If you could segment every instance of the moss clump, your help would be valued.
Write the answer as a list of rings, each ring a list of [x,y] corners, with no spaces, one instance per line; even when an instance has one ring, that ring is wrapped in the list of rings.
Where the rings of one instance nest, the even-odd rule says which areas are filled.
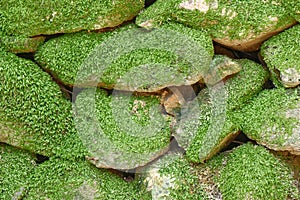
[[[21,37],[11,36],[0,36],[0,46],[6,49],[7,51],[15,53],[24,53],[35,52],[40,45],[44,43],[45,37],[41,36],[36,37],[32,38]]]
[[[281,200],[292,199],[299,199],[299,190],[294,184],[291,169],[282,161],[276,158],[261,146],[254,146],[250,144],[246,144],[237,148],[224,159],[223,160],[223,166],[219,172],[219,176],[215,176],[215,181],[217,184],[224,200],[259,199]]]
[[[190,1],[186,0],[158,0],[138,16],[136,22],[139,25],[145,27],[156,27],[167,21],[176,21],[197,29],[206,29],[210,33],[212,37],[221,41],[224,39],[231,41],[232,40],[240,40],[244,42],[250,40],[258,38],[260,35],[277,30],[279,28],[288,26],[294,23],[294,19],[290,15],[290,11],[283,6],[284,2],[280,0],[275,1],[269,0],[263,2],[254,0],[250,1],[234,0],[235,1],[219,0],[220,1],[212,0],[207,1],[203,0]],[[237,46],[235,48],[243,48]]]
[[[170,139],[170,118],[162,114],[159,97],[151,96],[146,97],[138,96],[132,96],[129,94],[117,93],[109,97],[105,91],[98,89],[94,95],[94,90],[84,90],[78,95],[75,103],[77,115],[75,119],[78,130],[83,140],[87,145],[93,157],[92,161],[99,167],[123,169],[131,169],[146,164],[160,155],[167,150]],[[95,109],[91,106],[95,100]]]
[[[259,93],[259,95],[246,105],[238,112],[236,114],[236,120],[239,124],[242,131],[250,138],[261,144],[265,145],[269,148],[277,150],[289,150],[291,153],[300,154],[299,143],[299,104],[300,106],[299,96],[296,94],[297,90],[288,92],[282,89],[274,89],[272,90],[265,90]]]
[[[282,85],[285,87],[294,87],[300,84],[300,56],[299,58],[300,52],[300,25],[297,25],[275,36],[268,40],[262,45],[261,50],[261,54],[264,58],[264,60],[268,67],[271,72],[273,82],[275,83],[277,87],[281,87]]]
[[[181,113],[177,120],[178,121],[174,135],[178,141],[179,145],[187,150],[186,154],[188,159],[193,162],[202,162],[208,159],[217,153],[238,134],[238,128],[235,124],[235,120],[232,116],[234,110],[238,110],[240,108],[254,95],[261,91],[265,82],[268,77],[267,71],[261,66],[249,60],[243,59],[234,61],[242,67],[242,70],[229,79],[214,86],[211,86],[207,89],[202,90],[195,100],[182,107],[180,111]]]
[[[35,166],[35,156],[25,151],[0,143],[0,175],[1,173],[0,180],[0,199],[21,199],[25,194],[28,189],[27,182],[28,178],[33,171]]]
[[[59,33],[66,33],[75,32],[81,30],[91,30],[117,26],[123,22],[131,19],[144,7],[144,2],[139,0],[119,0],[115,1],[111,0],[93,1],[85,1],[81,0],[69,1],[65,0],[55,1],[46,0],[42,1],[34,1],[26,0],[21,2],[16,0],[3,0],[0,5],[1,9],[0,22],[0,32],[2,32],[8,36],[23,36],[29,37],[43,34],[47,35]]]
[[[77,160],[74,162],[58,158],[49,158],[51,159],[39,165],[34,171],[29,180],[30,182],[29,186],[30,190],[24,199],[28,200],[43,199],[64,199],[68,200],[79,199],[95,199],[102,200],[121,199],[142,199],[143,195],[137,189],[137,185],[126,182],[114,174],[102,169],[98,169],[87,162],[83,160]]]
[[[0,141],[20,147],[46,156],[59,155],[63,157],[71,158],[85,155],[85,150],[78,136],[73,123],[72,106],[70,102],[64,98],[59,86],[52,81],[50,76],[44,72],[35,64],[31,61],[17,57],[15,54],[0,51],[0,94],[1,92],[0,101]]]
[[[85,67],[89,69],[87,65],[93,59],[99,62],[94,64],[94,76],[99,76],[99,81],[98,85],[109,89],[113,88],[121,90],[154,91],[173,85],[191,84],[198,81],[208,69],[210,60],[213,55],[213,48],[211,39],[203,32],[196,31],[179,24],[166,24],[159,29],[148,32],[131,24],[109,33],[84,33],[86,32],[65,35],[51,40],[46,43],[40,48],[35,56],[36,61],[43,67],[67,85],[74,85],[76,81],[80,78],[78,73],[84,73]],[[116,52],[118,55],[106,55],[113,58],[105,69],[101,66],[95,67],[103,63],[99,61],[107,58],[100,52],[105,52],[106,48],[112,48],[111,45],[116,45],[110,53]],[[186,45],[182,47],[183,39],[193,46]],[[134,31],[138,32],[132,36],[136,38],[128,38]],[[185,52],[173,52],[178,48]],[[164,44],[157,44],[161,40],[166,41]],[[113,41],[118,39],[119,46]],[[182,41],[177,41],[179,36]],[[128,48],[130,52],[125,52]],[[79,82],[78,86],[83,86]],[[132,79],[133,75],[136,78]],[[102,56],[101,58],[96,56]],[[83,85],[88,83],[82,83]]]

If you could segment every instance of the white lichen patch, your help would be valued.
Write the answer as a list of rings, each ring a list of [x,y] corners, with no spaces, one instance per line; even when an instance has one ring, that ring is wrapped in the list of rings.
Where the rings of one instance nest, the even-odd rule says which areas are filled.
[[[151,28],[153,25],[153,20],[148,20],[144,22],[143,22],[140,24],[138,25],[145,28]]]
[[[289,68],[285,70],[280,72],[280,78],[282,81],[282,82],[285,86],[292,87],[296,86],[300,84],[300,72],[298,72],[298,70],[294,68]]]
[[[225,17],[225,16],[229,18],[231,20],[237,16],[237,12],[230,9],[226,10],[226,8],[223,8],[221,12],[221,16]]]
[[[210,9],[214,9],[214,10],[218,8],[218,1],[216,0],[209,3],[208,4],[206,0],[188,0],[190,1],[185,1],[181,3],[180,2],[179,8],[182,8],[190,10],[199,10],[201,12],[205,13]]]
[[[170,195],[170,190],[175,189],[178,187],[175,182],[176,179],[172,177],[169,175],[161,175],[159,172],[159,168],[153,168],[148,172],[148,176],[145,180],[145,182],[147,185],[147,191],[151,191],[152,197],[153,200],[160,200],[168,198]]]

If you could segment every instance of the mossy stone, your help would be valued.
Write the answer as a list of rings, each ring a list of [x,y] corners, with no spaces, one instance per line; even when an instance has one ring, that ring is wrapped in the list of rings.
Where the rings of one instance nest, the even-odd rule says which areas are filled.
[[[0,51],[0,94],[1,92],[0,101],[0,141],[46,156],[58,155],[69,158],[86,156],[85,148],[77,134],[73,121],[72,106],[71,102],[64,98],[62,93],[58,85],[52,81],[50,76],[31,61],[18,57],[10,52]]]
[[[138,15],[136,22],[139,26],[146,27],[155,27],[159,26],[167,21],[176,21],[197,29],[206,29],[211,35],[213,39],[217,42],[237,50],[248,51],[253,51],[258,49],[260,45],[264,40],[294,24],[295,24],[295,20],[290,14],[291,11],[285,8],[285,2],[281,0],[267,0],[263,2],[254,0],[250,1],[234,0],[235,1],[218,0],[220,1],[212,0],[207,1],[203,0],[187,1],[189,0],[159,0]]]
[[[299,135],[300,129],[299,109],[300,103],[299,97],[296,90],[287,91],[283,89],[273,89],[271,90],[265,90],[259,93],[253,100],[243,107],[240,111],[236,113],[236,120],[239,124],[240,128],[248,137],[269,148],[279,151],[288,151],[293,154],[300,155],[300,139]]]
[[[294,87],[300,85],[300,56],[299,58],[300,52],[300,25],[295,25],[295,26],[271,38],[264,43],[261,48],[261,54],[271,73],[273,82],[275,83],[278,88],[283,86],[287,88]]]
[[[171,127],[171,118],[162,114],[160,103],[160,99],[156,96],[136,96],[126,93],[113,93],[113,95],[108,96],[106,92],[100,89],[94,91],[91,89],[86,89],[79,94],[76,99],[75,106],[76,113],[75,120],[77,128],[82,139],[89,149],[91,155],[88,159],[98,167],[105,168],[126,169],[130,169],[142,166],[153,160],[168,150],[171,134],[170,125]]]
[[[44,68],[65,84],[71,86],[76,85],[79,87],[89,85],[88,81],[84,82],[77,81],[82,77],[79,76],[90,69],[89,64],[93,60],[98,61],[101,63],[93,63],[93,75],[87,74],[88,77],[100,76],[97,85],[109,89],[114,89],[130,91],[147,92],[153,92],[174,85],[189,85],[194,83],[203,78],[208,69],[213,53],[212,41],[206,33],[194,30],[179,24],[172,23],[166,24],[157,30],[147,31],[137,27],[132,24],[120,28],[112,32],[102,33],[84,33],[68,34],[48,41],[39,49],[35,56],[35,60]],[[117,45],[115,41],[118,37],[118,44],[110,53],[122,51],[122,55],[113,55],[113,58],[105,69],[96,66],[103,63],[99,61],[105,57],[101,52],[105,52],[105,48]],[[178,37],[187,41],[192,47],[181,44],[186,41],[179,41]],[[135,31],[134,38],[126,38]],[[134,48],[128,52],[124,52],[124,44],[126,49]],[[158,42],[162,40],[168,40],[162,44]],[[180,50],[185,52],[179,52],[175,52]],[[170,45],[167,49],[166,45]],[[122,41],[127,39],[129,41]],[[101,58],[96,56],[102,56]]]
[[[0,46],[2,47],[6,50],[10,52],[17,53],[30,53],[35,52],[38,48],[38,47],[44,43],[45,39],[45,37],[43,36],[39,36],[32,38],[21,37],[11,36],[0,36]]]
[[[28,186],[30,189],[24,199],[26,200],[47,199],[64,199],[69,200],[78,199],[88,199],[109,200],[114,199],[118,200],[125,199],[142,199],[144,195],[137,189],[138,185],[126,182],[116,175],[106,170],[97,168],[86,161],[81,159],[82,160],[71,161],[58,158],[50,158],[50,160],[46,161],[35,168],[34,172],[30,177]]]
[[[144,2],[140,0],[119,0],[115,1],[111,0],[91,1],[84,1],[80,0],[68,1],[67,0],[55,1],[46,0],[42,1],[34,1],[26,0],[21,2],[16,0],[3,0],[0,5],[1,9],[0,26],[0,32],[1,32],[8,36],[19,36],[30,37],[40,35],[49,35],[59,33],[68,33],[83,30],[91,30],[100,29],[108,27],[115,27],[123,22],[131,19],[138,14],[138,12],[144,7]]]
[[[140,190],[147,192],[152,196],[152,199],[170,199],[174,200],[189,199],[193,199],[200,200],[209,199],[197,175],[196,171],[196,167],[190,164],[184,157],[184,156],[177,153],[172,153],[170,152],[162,158],[156,162],[152,164],[146,168],[140,170],[137,174],[137,181],[141,183]]]
[[[262,90],[264,84],[268,77],[267,71],[260,65],[252,61],[246,59],[232,60],[242,68],[242,70],[228,79],[213,86],[203,89],[195,99],[180,108],[177,117],[177,123],[175,126],[175,130],[174,135],[180,146],[186,149],[186,155],[189,160],[193,162],[203,162],[219,152],[224,147],[233,139],[238,135],[239,129],[234,118],[232,118],[234,111],[244,106],[249,99],[254,95],[258,93]]]
[[[27,181],[36,166],[36,159],[34,155],[30,153],[20,149],[1,143],[0,144],[0,175],[1,173],[0,180],[0,199],[22,199],[25,195],[28,189]]]
[[[216,185],[218,186],[224,200],[259,199],[281,200],[292,199],[299,199],[299,188],[296,187],[296,181],[293,177],[292,172],[286,163],[274,156],[261,146],[257,146],[250,144],[245,144],[235,149],[227,156],[222,159],[222,163],[218,175],[214,177]]]

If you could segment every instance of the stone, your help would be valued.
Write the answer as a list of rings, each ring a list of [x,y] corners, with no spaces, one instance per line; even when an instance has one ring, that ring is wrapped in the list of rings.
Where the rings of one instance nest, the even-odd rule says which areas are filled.
[[[204,162],[216,154],[231,142],[239,133],[239,129],[234,118],[232,118],[235,111],[243,107],[251,98],[262,90],[264,84],[268,78],[268,73],[262,66],[252,61],[245,59],[238,60],[231,60],[242,68],[240,72],[227,79],[207,88],[203,89],[193,101],[184,103],[177,107],[174,107],[171,113],[176,116],[176,122],[173,135],[178,142],[179,146],[186,150],[187,159],[193,162]]]
[[[299,54],[300,56],[300,25],[295,25],[295,26],[275,36],[264,42],[261,48],[261,54],[266,64],[270,71],[272,76],[271,75],[272,80],[277,87],[282,87],[288,88],[295,87],[300,85],[300,59]]]
[[[35,155],[20,149],[1,143],[0,144],[0,175],[1,173],[0,182],[1,182],[0,187],[1,193],[0,195],[1,199],[22,199],[27,192],[29,188],[27,184],[28,179],[33,172],[36,165],[36,159]]]
[[[239,124],[241,130],[251,139],[255,140],[256,142],[276,151],[287,151],[296,155],[300,155],[300,112],[299,108],[300,106],[299,95],[297,95],[297,90],[288,91],[281,89],[274,89],[270,90],[265,90],[261,92],[250,102],[241,109],[236,115],[236,120]]]
[[[0,94],[0,141],[28,150],[32,152],[46,156],[52,156],[57,155],[61,157],[72,159],[78,157],[84,157],[87,153],[76,131],[73,119],[72,105],[70,101],[65,99],[58,85],[52,81],[51,77],[32,61],[17,57],[16,55],[0,50]]]
[[[212,41],[206,33],[191,29],[180,24],[170,23],[163,26],[156,30],[148,31],[131,24],[107,33],[88,33],[84,32],[73,34],[69,34],[50,40],[43,45],[35,55],[35,60],[55,77],[68,86],[85,87],[97,86],[108,89],[114,89],[127,91],[148,92],[155,92],[164,88],[172,86],[190,85],[197,82],[204,77],[208,70],[213,53]]]
[[[143,194],[136,189],[137,185],[125,181],[121,178],[107,170],[99,169],[82,159],[71,161],[59,158],[50,158],[50,160],[44,162],[34,169],[34,173],[29,177],[28,186],[30,189],[27,193],[24,199],[28,200],[43,199],[63,199],[70,200],[77,199],[75,200],[84,199],[106,200],[115,199],[140,199],[148,196],[147,194]]]
[[[162,114],[162,108],[160,105],[160,98],[156,96],[135,96],[130,93],[116,92],[109,96],[105,91],[100,89],[95,90],[87,89],[81,92],[76,98],[74,109],[76,113],[75,118],[76,127],[83,142],[88,148],[90,155],[87,159],[100,168],[112,168],[122,170],[131,169],[145,165],[165,153],[169,148],[171,133],[170,127],[172,119],[169,116]]]
[[[261,43],[270,37],[295,24],[296,22],[294,18],[290,16],[291,10],[285,8],[287,2],[280,0],[267,0],[263,2],[259,1],[247,1],[237,0],[233,1],[217,0],[211,0],[207,1],[203,0],[158,0],[153,4],[138,15],[136,21],[139,26],[149,28],[158,27],[162,24],[168,21],[176,21],[196,29],[204,29],[208,31],[215,42],[222,44],[236,50],[245,51],[253,51],[258,50]]]

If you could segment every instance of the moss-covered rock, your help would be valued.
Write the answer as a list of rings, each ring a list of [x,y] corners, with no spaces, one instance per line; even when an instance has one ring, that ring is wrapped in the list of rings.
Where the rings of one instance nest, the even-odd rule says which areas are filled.
[[[114,93],[109,97],[105,91],[98,89],[95,91],[88,89],[83,91],[77,96],[75,104],[76,113],[75,120],[77,128],[82,139],[88,147],[91,155],[88,159],[98,167],[121,169],[129,169],[144,165],[153,160],[168,150],[171,134],[170,128],[171,122],[170,117],[163,115],[160,104],[160,99],[155,96],[134,96],[124,93]]]
[[[264,43],[261,48],[261,54],[269,69],[271,73],[273,82],[275,83],[278,88],[283,86],[287,88],[296,86],[300,84],[300,56],[299,58],[300,52],[300,25],[295,25],[295,26],[273,37],[265,42]]]
[[[292,199],[299,199],[300,190],[295,185],[296,181],[293,177],[291,169],[283,161],[276,158],[261,146],[255,146],[250,144],[246,144],[237,148],[226,157],[222,158],[222,163],[218,175],[213,178],[215,180],[224,200],[259,199],[281,200]]]
[[[51,40],[45,43],[38,51],[35,56],[35,60],[44,68],[49,71],[57,78],[67,85],[71,86],[75,84],[81,87],[88,84],[88,80],[80,82],[80,76],[90,70],[93,74],[85,75],[88,77],[96,77],[99,79],[97,85],[103,87],[110,89],[126,90],[144,92],[156,91],[168,86],[177,85],[187,85],[195,83],[201,79],[207,71],[213,54],[213,48],[211,39],[205,33],[191,29],[179,24],[172,23],[163,25],[159,30],[146,31],[131,24],[111,32],[101,33],[87,33],[83,32],[74,34],[68,34]],[[93,60],[98,62],[90,64]],[[108,65],[103,67],[103,63]]]
[[[167,21],[176,21],[197,29],[204,29],[208,30],[214,40],[217,42],[235,49],[245,51],[250,51],[257,50],[264,40],[296,23],[290,14],[290,10],[285,7],[286,2],[281,0],[267,0],[263,2],[255,0],[249,1],[236,0],[232,1],[220,0],[196,0],[192,1],[184,0],[159,0],[141,13],[137,18],[136,23],[143,27],[156,27]]]
[[[293,154],[300,155],[300,122],[299,113],[300,99],[297,94],[297,90],[286,91],[282,89],[275,89],[271,90],[264,90],[256,97],[237,113],[237,121],[239,122],[241,130],[250,138],[267,147],[279,151],[289,151]]]
[[[299,189],[296,185],[297,181],[293,177],[292,171],[284,161],[274,156],[261,146],[255,146],[251,144],[245,144],[229,152],[225,152],[213,158],[205,164],[197,165],[190,164],[183,156],[174,155],[170,154],[156,163],[145,169],[146,173],[139,174],[139,181],[144,184],[140,189],[150,191],[153,199],[195,199],[199,200],[210,199],[238,200],[257,199],[263,199],[282,200],[293,199],[295,200],[299,198]]]
[[[40,45],[44,43],[45,37],[43,36],[39,36],[31,38],[22,37],[18,36],[0,36],[0,47],[3,47],[7,51],[15,53],[26,53],[35,52],[38,48]]]
[[[59,33],[68,33],[83,30],[92,30],[116,26],[127,20],[131,19],[144,7],[144,2],[140,0],[119,0],[115,1],[111,0],[91,1],[84,1],[80,0],[70,1],[65,0],[59,1],[53,1],[47,0],[41,1],[34,1],[26,0],[21,2],[16,0],[3,0],[0,5],[1,9],[0,26],[0,32],[1,32],[8,36],[23,36],[30,37],[40,35],[49,35]]]
[[[0,199],[22,199],[28,190],[27,181],[34,169],[36,165],[35,160],[36,159],[34,155],[27,152],[23,150],[0,143],[0,175],[1,173],[0,180]]]
[[[63,199],[69,200],[78,199],[88,199],[109,200],[114,199],[118,200],[125,199],[142,199],[147,196],[147,194],[143,194],[137,189],[138,185],[126,182],[116,175],[102,169],[98,169],[87,162],[83,160],[77,160],[74,162],[57,158],[49,158],[51,159],[39,165],[29,179],[30,182],[28,186],[30,189],[24,199],[28,200],[45,199],[52,199],[50,200]]]
[[[180,146],[187,150],[186,154],[188,159],[194,162],[202,162],[210,158],[217,153],[231,141],[239,132],[234,119],[232,119],[233,111],[240,108],[254,95],[261,91],[265,82],[268,77],[267,71],[260,65],[252,61],[245,59],[233,61],[237,64],[241,66],[242,70],[224,82],[221,82],[214,86],[211,86],[201,91],[194,101],[188,103],[181,108],[178,116],[177,123],[174,135]]]
[[[62,93],[58,85],[52,81],[50,76],[44,72],[35,64],[31,61],[18,57],[11,53],[0,51],[0,107],[0,141],[13,145],[47,156],[58,155],[69,158],[85,156],[86,152],[80,139],[77,134],[73,121],[72,108],[71,102],[64,98]]]
[[[196,168],[189,163],[182,155],[170,153],[170,154],[165,155],[165,157],[154,163],[146,169],[142,169],[140,174],[138,173],[137,181],[141,183],[140,191],[148,191],[151,195],[153,199],[170,199],[174,200],[189,199],[195,199],[197,200],[208,199],[208,196],[199,180],[196,172]]]

